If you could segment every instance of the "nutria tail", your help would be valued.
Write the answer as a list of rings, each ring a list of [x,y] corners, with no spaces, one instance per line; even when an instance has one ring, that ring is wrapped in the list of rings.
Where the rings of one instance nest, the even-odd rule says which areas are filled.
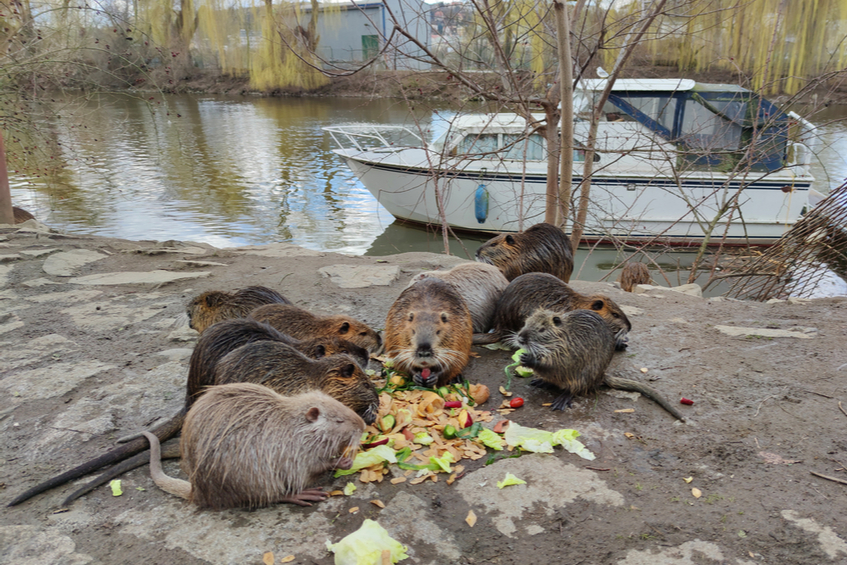
[[[627,379],[605,375],[604,380],[604,384],[615,389],[633,391],[638,392],[651,399],[657,403],[677,419],[685,421],[683,415],[676,409],[655,389],[647,385],[634,380]]]
[[[150,456],[147,452],[143,451],[109,468],[103,473],[88,483],[84,485],[69,495],[62,503],[61,508],[68,508],[77,499],[127,472],[142,466],[148,464]],[[179,441],[170,441],[161,447],[161,459],[167,459],[180,458]],[[146,432],[139,432],[139,437]]]
[[[102,455],[31,488],[11,501],[8,506],[14,506],[23,502],[38,494],[76,479],[93,472],[105,466],[119,462],[147,449],[149,443],[145,438],[139,437],[116,448]],[[186,413],[182,411],[156,429],[152,432],[162,441],[174,436],[180,431]]]
[[[154,435],[144,430],[143,434],[150,443],[150,470],[152,479],[157,486],[166,492],[185,499],[188,499],[191,494],[191,486],[189,482],[167,476],[162,469],[160,455],[160,446],[158,438]]]
[[[500,342],[503,337],[502,332],[496,331],[488,333],[474,333],[472,340],[472,345],[485,345],[496,344]]]

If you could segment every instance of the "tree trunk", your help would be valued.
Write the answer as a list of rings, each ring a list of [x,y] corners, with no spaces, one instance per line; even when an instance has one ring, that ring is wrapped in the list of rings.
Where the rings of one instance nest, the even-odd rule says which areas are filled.
[[[7,169],[5,150],[2,132],[0,130],[0,224],[14,225],[15,223],[9,184]]]
[[[573,85],[572,60],[570,34],[570,20],[564,0],[555,0],[554,4],[557,33],[559,67],[560,75],[561,125],[558,223],[554,224],[563,227],[567,226],[572,190],[573,148]],[[572,245],[576,250],[576,242]]]

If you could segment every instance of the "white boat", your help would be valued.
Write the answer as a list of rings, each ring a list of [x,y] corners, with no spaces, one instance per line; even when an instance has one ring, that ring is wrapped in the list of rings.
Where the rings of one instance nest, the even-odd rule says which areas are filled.
[[[802,215],[812,190],[810,168],[816,137],[815,127],[793,112],[785,113],[768,101],[739,86],[696,83],[686,79],[619,79],[614,85],[598,128],[589,210],[583,239],[643,243],[694,244],[711,234],[710,243],[768,245],[780,238]],[[547,162],[545,140],[526,119],[514,114],[458,115],[446,125],[446,131],[429,144],[408,127],[356,124],[325,127],[339,148],[334,150],[382,205],[400,221],[440,225],[439,198],[448,224],[458,230],[487,233],[520,231],[544,219]],[[607,81],[583,80],[575,91],[573,188],[576,192],[583,175],[583,152],[590,128],[586,117]]]

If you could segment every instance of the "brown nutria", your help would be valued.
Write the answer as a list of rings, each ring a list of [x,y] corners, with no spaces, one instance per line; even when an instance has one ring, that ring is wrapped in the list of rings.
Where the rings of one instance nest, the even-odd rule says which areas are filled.
[[[631,323],[621,308],[611,299],[603,295],[584,295],[576,291],[553,275],[542,273],[529,273],[514,279],[501,296],[497,304],[492,333],[475,336],[474,344],[494,343],[507,336],[509,332],[516,332],[523,326],[525,321],[538,307],[542,307],[562,312],[581,309],[592,310],[598,314],[605,320],[616,339],[616,348],[621,349],[626,348],[627,334],[631,328]]]
[[[274,290],[261,286],[250,286],[236,291],[232,293],[223,291],[213,291],[205,292],[193,298],[187,305],[187,311],[190,327],[202,333],[210,326],[222,320],[246,317],[253,309],[266,304],[291,304],[290,301]]]
[[[208,386],[215,384],[215,367],[221,359],[234,350],[246,344],[261,341],[277,341],[304,352],[308,356],[320,357],[340,353],[350,352],[356,361],[367,363],[368,355],[364,349],[337,338],[306,340],[296,340],[279,332],[271,326],[253,320],[237,319],[216,323],[201,335],[190,359],[184,408],[168,420],[151,430],[162,442],[180,433],[186,412],[199,394],[203,394]],[[40,493],[88,474],[108,465],[114,465],[93,480],[71,493],[63,503],[63,507],[69,506],[72,502],[95,488],[124,473],[146,463],[148,457],[143,453],[147,448],[148,443],[143,437],[138,437],[72,469],[31,488],[13,500],[10,506],[18,504]]]
[[[338,354],[312,360],[285,343],[274,341],[257,341],[242,346],[229,353],[218,362],[214,370],[212,382],[200,383],[201,390],[209,386],[241,382],[250,382],[266,386],[287,395],[313,390],[320,390],[340,401],[358,414],[369,424],[374,423],[379,407],[379,397],[369,378],[352,356],[345,354]],[[187,395],[199,392],[187,390]]]
[[[152,479],[163,490],[186,499],[202,508],[219,509],[244,507],[253,508],[284,502],[307,506],[328,496],[319,488],[306,488],[323,473],[334,468],[349,469],[365,425],[362,419],[341,403],[318,390],[285,397],[263,386],[245,383],[216,386],[197,401],[186,416],[181,442],[181,467],[189,478],[189,482],[166,476],[160,467],[158,438],[145,431],[151,445],[150,466]]]
[[[618,281],[620,283],[621,289],[627,292],[632,292],[635,286],[641,284],[650,284],[652,280],[646,265],[638,262],[634,263],[628,262],[624,266],[620,274]]]
[[[544,384],[553,385],[563,392],[554,402],[551,409],[562,410],[566,405],[570,406],[572,397],[586,395],[604,384],[612,388],[639,392],[658,403],[676,418],[683,420],[683,416],[673,407],[652,387],[633,380],[614,377],[605,374],[615,350],[615,339],[605,321],[596,313],[590,310],[576,310],[568,312],[557,312],[539,307],[527,319],[523,327],[511,340],[513,345],[526,350],[520,357],[520,364],[533,369],[537,378],[530,383],[539,386]]]
[[[354,357],[363,369],[367,368],[369,357],[367,350],[336,336],[299,340],[283,333],[268,324],[251,319],[240,318],[216,323],[201,335],[191,355],[187,383],[187,394],[195,395],[202,392],[203,387],[212,384],[214,380],[213,376],[217,363],[229,353],[245,344],[260,341],[278,341],[290,345],[308,357],[315,359],[339,353],[347,353]],[[186,397],[186,411],[191,405],[195,396]]]
[[[420,386],[432,387],[445,385],[460,375],[469,360],[473,333],[471,315],[465,303],[452,285],[438,279],[426,278],[405,289],[393,303],[388,313],[385,326],[386,357],[392,359],[396,368],[412,377],[413,381]]]
[[[299,307],[288,304],[270,304],[265,306],[261,306],[250,312],[248,318],[269,324],[281,332],[298,339],[308,339],[318,337],[339,337],[366,349],[372,354],[379,354],[382,347],[382,341],[379,335],[367,325],[349,316],[343,315],[319,316]]]
[[[420,273],[412,278],[410,285],[426,278],[438,278],[451,284],[464,300],[472,316],[473,330],[480,333],[488,331],[491,327],[497,301],[509,282],[500,270],[495,266],[483,263],[475,263],[471,262],[458,265],[447,271],[428,271]]]
[[[500,269],[510,282],[524,273],[536,272],[549,273],[568,283],[574,266],[573,251],[570,239],[560,228],[546,223],[539,223],[522,232],[501,234],[485,242],[476,252],[477,261],[494,265]]]
[[[22,223],[28,220],[35,220],[36,218],[29,212],[19,207],[13,206],[13,213],[15,225],[16,224]]]

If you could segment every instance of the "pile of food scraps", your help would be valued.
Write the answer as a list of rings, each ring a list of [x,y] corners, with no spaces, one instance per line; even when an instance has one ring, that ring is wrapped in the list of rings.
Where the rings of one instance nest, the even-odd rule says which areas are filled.
[[[493,420],[492,412],[474,408],[488,400],[490,390],[484,385],[467,383],[427,389],[411,385],[403,375],[392,374],[380,394],[380,408],[375,422],[366,427],[361,446],[351,469],[336,471],[336,477],[357,472],[362,483],[381,482],[389,471],[387,463],[396,464],[405,471],[405,475],[391,479],[392,484],[407,482],[417,484],[430,480],[437,483],[439,473],[449,473],[447,483],[452,484],[465,468],[459,463],[464,459],[477,460],[487,455],[487,446],[500,451],[505,444],[501,436],[482,425]]]

